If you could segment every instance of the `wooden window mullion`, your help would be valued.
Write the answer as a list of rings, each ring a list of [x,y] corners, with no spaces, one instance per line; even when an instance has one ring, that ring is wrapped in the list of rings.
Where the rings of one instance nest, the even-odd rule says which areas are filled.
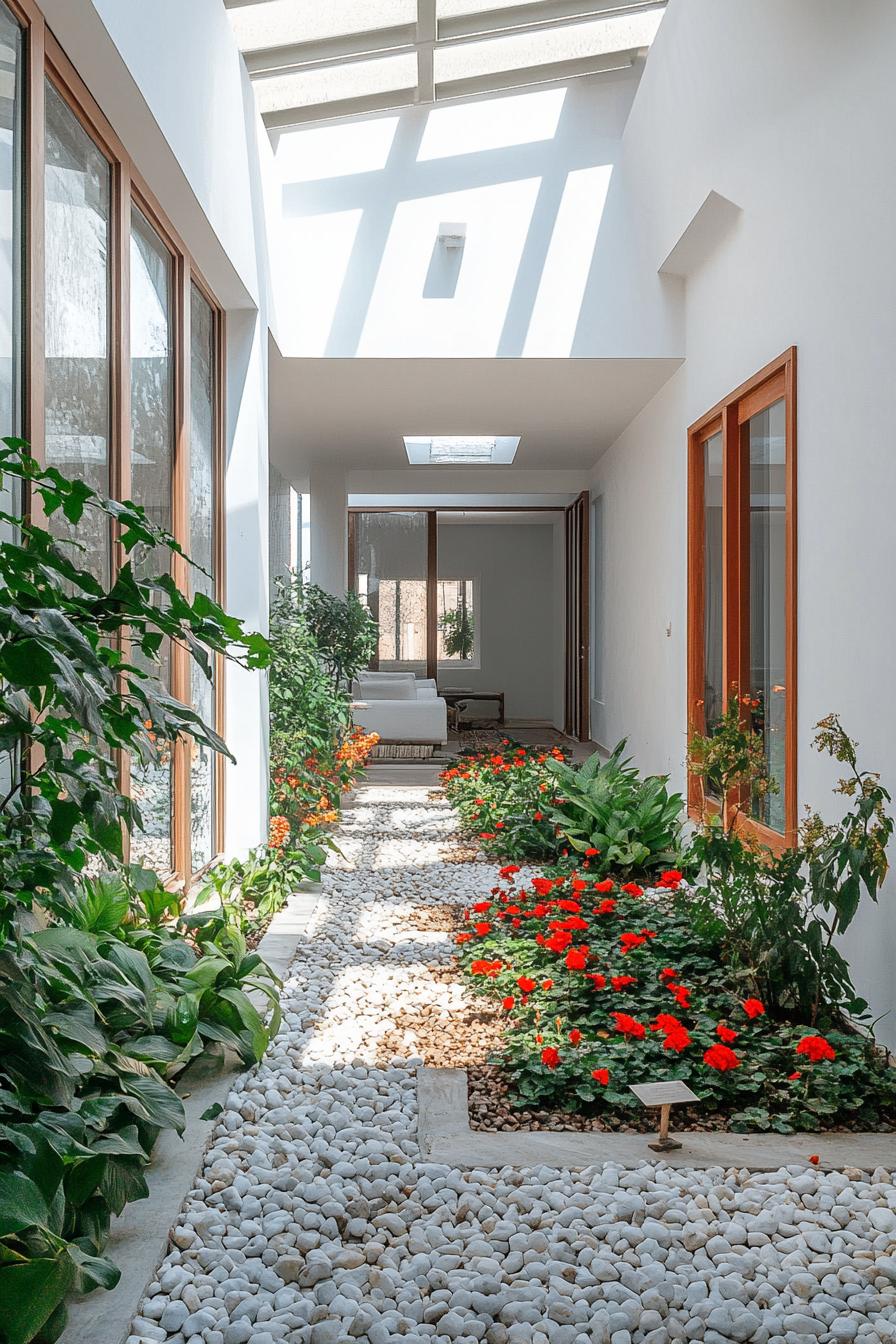
[[[437,514],[435,510],[427,510],[427,568],[426,591],[426,678],[437,679],[438,667],[438,622],[437,599],[438,555]]]
[[[189,547],[189,497],[190,329],[190,267],[184,255],[178,254],[174,258],[174,451],[172,478],[172,533],[186,551]],[[181,736],[174,745],[172,756],[173,836],[174,867],[188,886],[191,872],[190,777],[191,739]],[[171,647],[171,694],[179,701],[187,705],[191,699],[189,653],[179,641]],[[176,553],[172,558],[172,576],[181,592],[189,593],[189,573],[185,559]]]

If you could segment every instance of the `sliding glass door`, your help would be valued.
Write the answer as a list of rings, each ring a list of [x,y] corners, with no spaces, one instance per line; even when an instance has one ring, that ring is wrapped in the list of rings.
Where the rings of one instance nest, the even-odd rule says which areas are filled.
[[[436,676],[436,654],[432,614],[435,585],[435,518],[432,511],[359,511],[350,514],[350,557],[352,585],[378,625],[379,635],[373,667],[382,671],[410,671],[420,676]]]

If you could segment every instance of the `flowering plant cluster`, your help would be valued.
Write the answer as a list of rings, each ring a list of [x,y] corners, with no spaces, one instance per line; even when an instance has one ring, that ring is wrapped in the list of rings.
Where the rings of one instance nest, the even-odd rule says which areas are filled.
[[[450,800],[459,813],[466,830],[474,834],[485,852],[496,857],[551,860],[562,856],[563,844],[558,839],[555,825],[550,815],[555,801],[556,789],[548,767],[549,760],[564,762],[564,752],[559,748],[534,748],[522,746],[505,737],[497,750],[472,753],[460,757],[457,764],[444,771],[441,778]]]
[[[475,989],[499,1000],[507,1019],[504,1062],[514,1100],[521,1106],[601,1113],[620,1119],[639,1107],[628,1085],[676,1078],[687,1082],[701,1100],[705,1113],[721,1113],[734,1129],[820,1129],[845,1124],[871,1125],[896,1115],[896,1086],[883,1056],[870,1039],[841,1029],[820,1030],[795,1021],[775,1019],[720,955],[719,945],[693,935],[680,869],[666,870],[652,889],[579,870],[570,875],[526,877],[516,863],[503,866],[490,896],[466,912],[463,931],[455,935],[463,970]]]

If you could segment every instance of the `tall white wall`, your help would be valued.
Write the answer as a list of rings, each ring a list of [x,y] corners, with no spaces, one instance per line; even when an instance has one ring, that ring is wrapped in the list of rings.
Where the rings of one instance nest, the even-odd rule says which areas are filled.
[[[896,346],[896,258],[891,230],[896,208],[891,129],[896,119],[896,8],[886,0],[861,0],[844,7],[835,0],[671,0],[632,110],[623,143],[623,171],[643,215],[655,267],[661,264],[711,189],[741,208],[733,225],[689,260],[685,282],[685,363],[594,468],[592,489],[605,498],[605,732],[608,740],[627,734],[641,764],[683,781],[686,727],[686,428],[700,415],[792,343],[798,347],[798,801],[837,814],[830,790],[837,768],[810,750],[813,723],[834,709],[861,744],[861,759],[896,786],[896,725],[890,687],[896,640],[888,594],[894,566],[892,502],[896,494],[896,457],[892,450],[892,353]],[[896,919],[891,881],[878,908],[866,903],[846,941],[858,982],[883,1020],[883,1036],[896,1043],[896,995],[892,973]]]
[[[267,137],[256,113],[251,87],[220,0],[152,0],[41,0],[48,23],[135,162],[139,172],[181,236],[226,313],[227,360],[226,427],[227,607],[253,630],[268,628],[268,329],[274,318],[271,300],[279,207],[264,214],[271,197],[273,159]],[[228,667],[225,736],[238,764],[227,767],[226,845],[234,853],[258,843],[267,833],[267,697],[265,676]]]

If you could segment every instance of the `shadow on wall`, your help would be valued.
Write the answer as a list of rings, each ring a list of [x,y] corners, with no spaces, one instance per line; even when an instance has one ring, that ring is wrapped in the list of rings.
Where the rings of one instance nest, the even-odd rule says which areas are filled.
[[[283,341],[284,354],[304,356],[541,357],[625,353],[632,301],[626,261],[634,247],[624,199],[613,181],[624,126],[637,84],[634,76],[574,80],[571,85],[280,133],[275,155],[283,184],[287,291],[293,297]],[[465,243],[454,250],[439,240],[440,226],[453,220],[466,224]],[[654,269],[651,284],[663,289]]]

